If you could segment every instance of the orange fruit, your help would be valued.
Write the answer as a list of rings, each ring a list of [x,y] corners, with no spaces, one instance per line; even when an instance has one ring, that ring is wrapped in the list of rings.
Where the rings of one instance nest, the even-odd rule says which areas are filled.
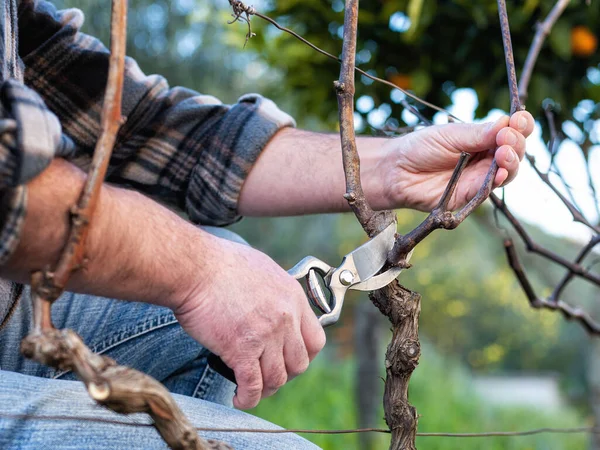
[[[389,81],[390,81],[402,89],[407,90],[411,89],[412,87],[412,78],[410,75],[397,73],[389,76]]]
[[[571,31],[571,47],[573,54],[579,57],[589,57],[596,51],[598,44],[598,38],[585,26],[576,26]]]

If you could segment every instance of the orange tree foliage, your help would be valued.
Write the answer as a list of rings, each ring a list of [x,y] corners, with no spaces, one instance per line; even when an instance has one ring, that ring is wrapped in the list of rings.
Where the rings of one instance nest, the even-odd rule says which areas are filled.
[[[469,87],[475,89],[479,100],[477,115],[481,117],[494,108],[507,108],[509,103],[506,85],[506,71],[495,2],[476,0],[375,0],[361,2],[360,7],[357,64],[363,69],[409,89],[440,107],[451,104],[451,94],[456,88]],[[550,96],[561,108],[562,114],[558,121],[571,119],[572,109],[583,99],[600,100],[600,54],[597,50],[600,16],[600,10],[594,2],[588,7],[585,0],[573,0],[553,29],[540,54],[529,89],[528,110],[541,117],[543,100]],[[340,70],[335,63],[316,53],[288,35],[274,31],[254,17],[253,25],[257,35],[248,46],[257,50],[275,67],[283,71],[283,82],[279,88],[289,94],[290,89],[296,92],[299,111],[310,111],[331,124],[335,124],[335,98],[332,87],[327,81],[336,79]],[[333,54],[340,54],[343,14],[343,0],[278,0],[273,2],[269,15]],[[522,67],[535,32],[536,22],[544,20],[555,1],[528,0],[524,1],[507,1],[517,69]],[[391,109],[390,117],[400,119],[401,107],[390,98],[390,88],[357,77],[357,98],[364,94],[371,96],[375,105],[388,104]],[[585,129],[585,121],[599,117],[597,110],[579,124]]]

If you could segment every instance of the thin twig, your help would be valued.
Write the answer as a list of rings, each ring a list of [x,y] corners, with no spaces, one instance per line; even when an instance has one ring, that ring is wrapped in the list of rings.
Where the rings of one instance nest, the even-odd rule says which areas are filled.
[[[504,244],[509,264],[513,270],[530,304],[534,308],[539,309],[543,308],[562,312],[565,319],[578,321],[586,330],[590,335],[600,335],[600,324],[596,323],[586,312],[578,308],[574,308],[568,304],[560,300],[555,301],[553,300],[549,301],[545,299],[538,297],[527,276],[516,252],[512,239],[505,239]]]
[[[344,171],[346,182],[346,192],[344,196],[364,229],[368,230],[368,224],[375,213],[369,205],[366,199],[361,185],[360,168],[360,161],[357,148],[353,122],[354,102],[354,77],[358,15],[358,0],[347,0],[345,5],[344,18],[344,27],[342,57],[339,80],[334,83],[338,102],[340,131]]]
[[[556,127],[553,103],[550,102],[544,106],[544,111],[547,122],[549,127],[550,135],[550,140],[547,148],[550,154],[550,167],[554,166],[554,161],[556,153],[557,153],[559,144],[560,144],[558,132]]]
[[[597,220],[600,220],[600,205],[598,201],[598,195],[594,181],[591,171],[590,158],[590,148],[592,144],[589,139],[586,139],[583,144],[579,146],[583,156],[586,162],[586,174],[587,172],[588,183],[595,208],[597,216]]]
[[[536,32],[528,53],[519,82],[519,96],[522,103],[525,103],[528,95],[528,88],[532,73],[545,40],[550,33],[552,28],[570,2],[570,0],[558,0],[554,7],[546,18],[542,23],[538,23],[536,27]]]
[[[544,173],[539,170],[536,165],[535,158],[526,152],[525,156],[538,176],[555,194],[562,202],[571,214],[574,220],[586,226],[596,233],[600,233],[600,228],[590,223],[575,205],[566,198],[551,181],[547,173]]]
[[[597,216],[598,220],[600,220],[600,203],[598,197],[598,193],[594,183],[594,180],[590,169],[591,169],[589,162],[588,162],[586,166],[586,169],[588,178],[588,182],[592,195],[593,201]]]
[[[548,171],[548,174],[552,172],[559,178],[567,193],[570,199],[570,203],[579,210],[581,209],[575,198],[572,190],[566,181],[561,171],[555,162],[561,141],[555,122],[554,103],[552,102],[547,102],[543,109],[549,127],[550,135],[550,140],[547,149],[550,154],[550,163]]]
[[[511,224],[523,241],[528,251],[538,254],[562,266],[567,269],[572,273],[585,279],[600,287],[600,276],[596,275],[580,264],[574,263],[559,255],[537,244],[529,235],[518,219],[513,215],[502,201],[492,193],[490,197],[495,206],[506,218]]]
[[[550,140],[547,149],[550,154],[550,164],[547,173],[553,172],[557,175],[565,189],[570,199],[570,204],[581,213],[581,208],[577,202],[573,193],[573,191],[566,181],[561,171],[555,161],[560,143],[559,133],[558,132],[555,121],[554,104],[553,102],[547,102],[544,106],[544,113],[549,127],[550,135]],[[568,205],[566,206],[570,209]]]
[[[504,49],[508,79],[510,98],[510,115],[513,115],[514,113],[523,109],[519,97],[518,85],[514,60],[509,23],[505,0],[498,0],[498,10],[501,28],[503,45]]]
[[[557,302],[566,286],[572,279],[575,275],[572,271],[568,271],[558,284],[549,298],[549,300],[553,302]],[[581,264],[584,259],[589,253],[600,241],[600,235],[595,235],[597,236],[592,237],[586,246],[582,248],[575,260],[575,264]]]
[[[479,206],[486,200],[491,193],[498,168],[496,160],[494,159],[482,185],[475,196],[460,210],[454,214],[447,209],[450,196],[454,191],[468,160],[468,154],[464,153],[457,164],[440,202],[427,218],[413,230],[407,234],[398,236],[388,259],[392,264],[396,264],[404,259],[414,247],[436,229],[454,229],[461,223]],[[514,60],[509,26],[505,0],[498,0],[498,6],[506,63],[510,97],[510,115],[522,109],[518,94],[518,90]]]

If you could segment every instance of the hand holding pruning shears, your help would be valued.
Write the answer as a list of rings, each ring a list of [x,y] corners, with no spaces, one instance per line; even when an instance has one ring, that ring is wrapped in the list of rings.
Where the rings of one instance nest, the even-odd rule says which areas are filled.
[[[307,256],[287,272],[297,279],[306,278],[307,286],[307,296],[312,305],[323,313],[318,319],[323,327],[336,323],[339,319],[345,296],[347,290],[371,291],[379,289],[385,286],[398,276],[402,269],[394,266],[379,274],[387,260],[387,255],[393,247],[396,227],[395,221],[372,239],[346,255],[339,267],[335,268],[312,256]],[[320,274],[326,287],[331,295],[329,301],[318,279]],[[408,260],[413,252],[408,255]]]
[[[314,257],[308,255],[287,272],[298,280],[305,278],[307,286],[306,294],[311,304],[323,314],[318,319],[323,327],[336,323],[339,319],[347,290],[371,291],[384,287],[396,278],[403,268],[398,267],[392,267],[381,273],[380,272],[386,263],[388,254],[394,243],[396,226],[395,221],[376,236],[356,249],[344,256],[341,265],[337,267],[333,267]],[[212,368],[230,380],[235,382],[234,372],[222,362],[218,356],[212,355],[209,359],[209,363]],[[329,297],[325,291],[330,292]],[[411,257],[412,251],[407,259]],[[322,286],[319,277],[323,282]]]

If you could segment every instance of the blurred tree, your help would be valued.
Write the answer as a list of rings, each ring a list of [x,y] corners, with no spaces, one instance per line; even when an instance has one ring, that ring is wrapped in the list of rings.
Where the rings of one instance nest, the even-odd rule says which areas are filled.
[[[379,0],[361,3],[357,52],[357,65],[370,73],[389,80],[439,106],[451,105],[451,95],[457,88],[474,88],[478,98],[477,116],[483,117],[493,108],[507,108],[509,101],[496,2],[461,0]],[[528,110],[541,117],[542,101],[550,95],[563,112],[557,123],[572,117],[572,109],[583,99],[600,100],[600,53],[596,52],[600,11],[597,5],[587,7],[584,0],[573,0],[556,24],[542,50],[529,87]],[[316,53],[288,35],[275,31],[255,17],[252,26],[257,35],[249,45],[283,73],[285,82],[276,88],[276,96],[294,90],[297,95],[296,104],[298,111],[310,111],[332,126],[336,123],[336,101],[331,84],[323,81],[337,79],[339,69],[336,63]],[[343,25],[343,0],[276,0],[266,14],[333,54],[340,54]],[[513,45],[517,69],[522,67],[534,35],[537,21],[543,20],[554,5],[553,1],[526,0],[508,2]],[[360,75],[357,79],[357,99],[364,95],[371,99],[357,105],[364,122],[380,128],[387,119],[395,126],[403,115],[399,103],[403,95]],[[599,118],[597,109],[593,118]]]
[[[267,65],[257,54],[243,50],[244,33],[231,33],[226,22],[232,18],[225,0],[129,0],[127,56],[133,57],[147,74],[155,73],[166,77],[170,84],[184,86],[205,93],[209,93],[228,103],[235,102],[239,96],[250,91],[260,91],[281,78],[276,70],[269,70]],[[59,8],[76,7],[84,11],[86,19],[82,30],[103,40],[106,46],[109,36],[109,17],[105,13],[106,3],[98,0],[80,0],[76,4],[69,0],[55,0],[54,4]]]

